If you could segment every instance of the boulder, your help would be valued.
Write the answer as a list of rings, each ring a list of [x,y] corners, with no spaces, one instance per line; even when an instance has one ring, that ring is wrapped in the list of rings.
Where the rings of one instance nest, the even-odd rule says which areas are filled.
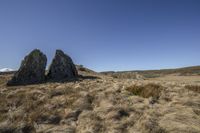
[[[9,85],[20,85],[31,84],[40,83],[44,81],[45,79],[45,70],[47,61],[47,57],[41,51],[37,49],[34,49],[30,54],[26,56],[22,62],[20,67],[18,71],[14,74],[13,78],[6,84]]]
[[[72,60],[68,55],[64,54],[64,52],[60,50],[56,50],[56,52],[55,57],[54,57],[52,62],[48,70],[47,77],[47,78],[55,81],[59,81],[65,79],[73,79],[77,77],[78,75],[78,73],[74,64]]]

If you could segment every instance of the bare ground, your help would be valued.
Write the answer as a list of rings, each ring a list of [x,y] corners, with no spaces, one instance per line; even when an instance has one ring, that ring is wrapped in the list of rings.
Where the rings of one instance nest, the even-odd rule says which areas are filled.
[[[82,72],[87,78],[72,82],[56,83],[47,83],[35,85],[19,86],[8,87],[5,85],[11,75],[4,75],[0,76],[0,133],[14,132],[63,133],[169,133],[200,133],[200,93],[186,87],[187,85],[194,86],[200,86],[200,76],[168,76],[145,80],[139,79],[119,79],[99,74],[86,72]],[[149,96],[140,95],[140,93],[134,93],[128,89],[126,89],[132,86],[138,86],[147,90],[151,91]],[[155,89],[148,89],[149,84],[160,85],[158,96],[155,100],[151,92]],[[99,78],[91,78],[96,76]],[[143,91],[142,94],[146,92],[147,91]]]

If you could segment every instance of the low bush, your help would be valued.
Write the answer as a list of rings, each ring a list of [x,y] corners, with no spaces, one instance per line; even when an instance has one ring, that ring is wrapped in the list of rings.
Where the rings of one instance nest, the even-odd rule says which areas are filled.
[[[192,91],[199,93],[200,93],[200,86],[196,85],[186,85],[185,88]]]
[[[157,84],[150,83],[146,85],[133,85],[126,88],[126,90],[132,93],[132,94],[140,96],[146,98],[152,97],[156,99],[158,99],[160,96],[160,94],[163,88],[162,86]]]
[[[157,78],[161,76],[160,74],[143,74],[143,77],[146,78]]]

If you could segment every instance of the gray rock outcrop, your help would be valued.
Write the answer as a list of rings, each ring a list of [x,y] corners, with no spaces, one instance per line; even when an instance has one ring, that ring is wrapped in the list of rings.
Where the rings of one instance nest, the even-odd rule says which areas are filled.
[[[65,79],[73,79],[77,77],[78,75],[78,73],[74,64],[72,60],[68,55],[64,54],[64,52],[60,50],[56,50],[56,53],[54,58],[49,68],[47,76],[47,79],[53,80],[57,81]]]
[[[30,54],[26,56],[22,62],[20,67],[18,71],[14,74],[13,78],[6,84],[9,85],[20,85],[31,84],[40,83],[44,81],[45,79],[45,70],[47,61],[47,57],[41,51],[37,49],[34,49]]]

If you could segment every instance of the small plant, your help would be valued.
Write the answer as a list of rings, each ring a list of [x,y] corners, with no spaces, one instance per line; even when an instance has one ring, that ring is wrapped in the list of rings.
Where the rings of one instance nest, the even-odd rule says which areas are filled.
[[[65,90],[61,90],[57,89],[58,90],[54,89],[56,90],[51,90],[50,93],[50,98],[57,97],[55,96],[60,96],[65,94]]]
[[[162,86],[157,84],[150,83],[146,85],[133,85],[126,88],[126,90],[130,92],[134,95],[136,95],[146,98],[153,97],[154,99],[158,99],[160,96],[160,94],[163,88]]]
[[[200,86],[196,85],[186,85],[185,88],[192,91],[199,93],[200,93]]]
[[[142,75],[146,78],[157,78],[161,76],[160,74],[144,74]]]
[[[86,68],[82,67],[80,67],[79,70],[82,71],[86,71]]]

